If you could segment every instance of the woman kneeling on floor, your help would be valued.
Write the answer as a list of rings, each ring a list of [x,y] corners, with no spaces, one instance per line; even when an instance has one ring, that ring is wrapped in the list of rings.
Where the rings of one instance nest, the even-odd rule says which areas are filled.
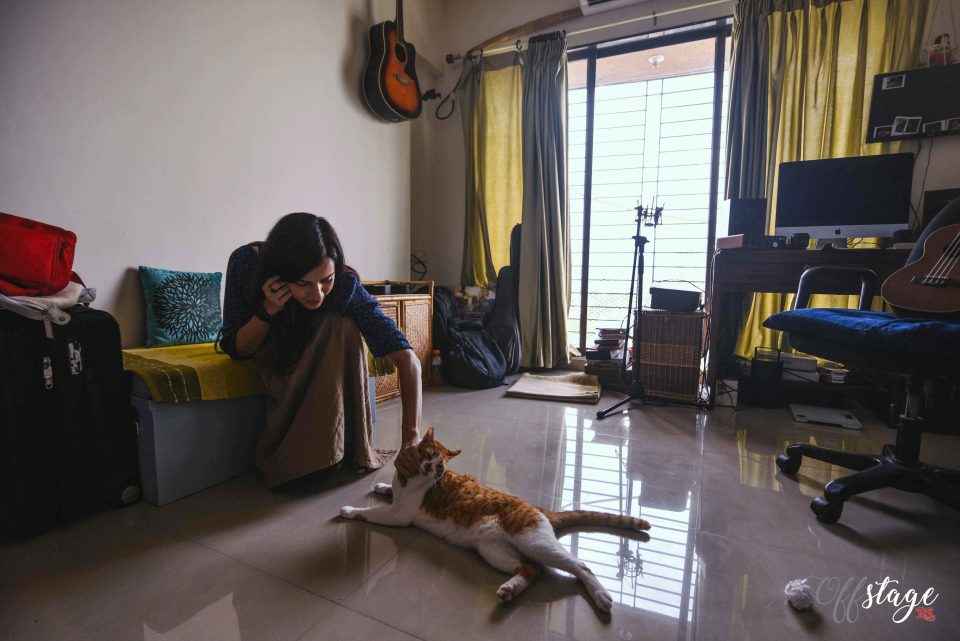
[[[225,290],[222,348],[234,358],[254,358],[269,395],[266,426],[257,443],[256,460],[270,488],[352,458],[358,472],[383,466],[393,452],[373,447],[368,388],[368,368],[361,335],[376,358],[384,356],[397,367],[402,401],[401,450],[395,465],[402,478],[416,474],[418,431],[421,412],[421,367],[418,359],[393,320],[384,315],[377,301],[361,286],[357,273],[345,263],[341,244],[328,220],[308,213],[292,213],[278,220],[265,241],[235,249],[229,260]]]

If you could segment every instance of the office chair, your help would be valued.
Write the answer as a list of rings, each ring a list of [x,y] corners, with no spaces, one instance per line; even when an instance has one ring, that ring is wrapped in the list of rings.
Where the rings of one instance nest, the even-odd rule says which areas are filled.
[[[764,321],[764,326],[789,333],[790,344],[801,352],[856,367],[862,367],[907,375],[905,410],[899,418],[895,445],[884,445],[882,454],[871,455],[833,450],[806,444],[791,444],[777,459],[778,468],[787,475],[796,475],[804,456],[854,470],[853,474],[832,481],[824,487],[824,496],[813,499],[810,507],[820,521],[833,524],[840,518],[845,501],[860,493],[887,487],[925,494],[956,509],[960,509],[960,471],[927,464],[919,460],[923,422],[921,415],[921,400],[925,379],[937,376],[960,377],[960,322],[956,320],[934,320],[896,317],[893,313],[869,311],[878,278],[870,269],[815,266],[802,275],[793,310],[778,313]],[[859,310],[806,308],[817,280],[826,275],[860,278],[861,293]],[[947,225],[960,223],[960,198],[945,206],[924,231],[906,263],[914,262],[923,252],[923,243],[930,234]],[[950,277],[956,281],[960,276],[951,272]]]

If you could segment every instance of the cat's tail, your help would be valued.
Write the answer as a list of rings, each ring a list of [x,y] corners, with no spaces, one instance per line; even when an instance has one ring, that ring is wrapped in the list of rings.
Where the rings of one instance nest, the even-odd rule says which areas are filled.
[[[642,532],[650,529],[651,525],[645,520],[636,517],[581,510],[556,512],[541,510],[548,519],[557,535],[571,531],[607,530],[611,529],[632,532]]]

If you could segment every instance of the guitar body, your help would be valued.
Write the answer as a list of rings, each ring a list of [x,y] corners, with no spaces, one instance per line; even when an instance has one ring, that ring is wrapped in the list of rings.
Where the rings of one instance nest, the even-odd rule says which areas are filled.
[[[929,317],[941,319],[960,318],[960,224],[947,226],[933,233],[925,240],[921,257],[893,274],[882,284],[881,295],[900,317]]]
[[[413,119],[420,115],[422,107],[422,99],[415,68],[416,53],[414,46],[402,40],[399,36],[396,22],[386,21],[373,26],[369,33],[369,47],[370,55],[364,72],[363,83],[363,92],[364,98],[370,109],[380,117],[390,122],[397,122]]]

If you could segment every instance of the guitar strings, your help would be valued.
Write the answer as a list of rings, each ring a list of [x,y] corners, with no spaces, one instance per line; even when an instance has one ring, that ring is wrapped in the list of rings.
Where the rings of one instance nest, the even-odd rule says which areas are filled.
[[[947,244],[943,253],[938,258],[932,267],[930,271],[928,271],[924,278],[924,284],[931,284],[927,282],[931,279],[938,278],[950,261],[951,256],[951,252],[954,246],[960,238],[960,233],[956,237]]]
[[[935,284],[939,279],[947,280],[951,271],[955,268],[960,259],[960,231],[947,245],[944,252],[924,278],[922,284]]]
[[[957,244],[960,239],[960,233],[955,238],[948,243],[943,253],[938,259],[930,270],[923,279],[923,284],[930,285],[935,285],[943,276],[945,269],[948,274],[950,270],[951,254],[953,246]]]
[[[948,281],[950,272],[954,269],[960,260],[960,231],[951,244],[951,246],[948,251],[952,254],[953,258],[950,263],[944,274],[944,278]]]
[[[938,267],[936,265],[932,275],[939,279],[941,278],[946,279],[957,263],[960,258],[960,231],[957,235],[946,247],[945,250],[938,263],[944,263]]]

